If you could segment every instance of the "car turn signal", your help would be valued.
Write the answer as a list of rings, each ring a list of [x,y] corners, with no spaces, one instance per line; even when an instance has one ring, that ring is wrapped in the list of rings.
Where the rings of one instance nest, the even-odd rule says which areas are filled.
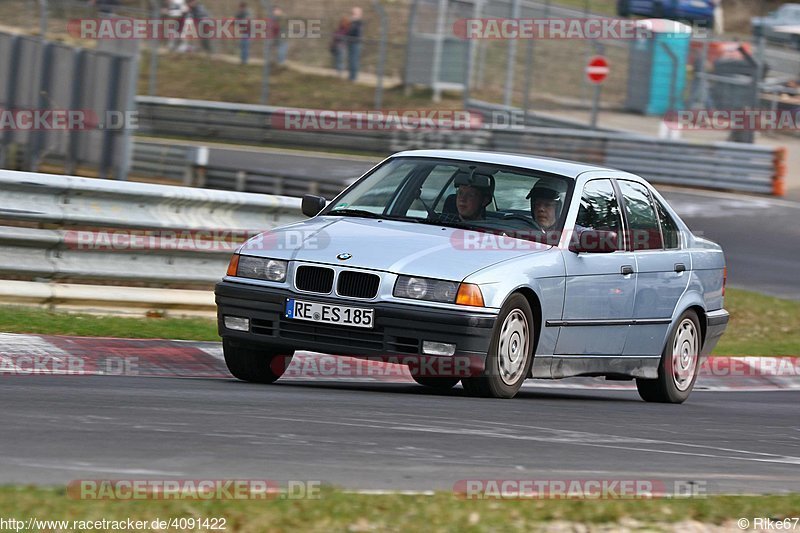
[[[227,276],[236,276],[237,274],[240,255],[238,254],[234,254],[231,259],[228,266],[227,272]]]
[[[456,304],[480,307],[484,307],[484,302],[482,294],[478,285],[462,283],[459,287],[456,299]]]

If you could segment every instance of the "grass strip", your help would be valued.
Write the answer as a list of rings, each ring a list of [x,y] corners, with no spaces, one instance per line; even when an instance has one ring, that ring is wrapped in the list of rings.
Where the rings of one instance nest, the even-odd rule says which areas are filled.
[[[736,527],[738,518],[768,517],[778,520],[795,516],[800,506],[800,494],[758,496],[711,496],[704,498],[631,500],[464,500],[448,492],[438,492],[431,496],[390,494],[384,495],[353,494],[339,489],[322,488],[318,499],[228,500],[198,500],[95,501],[67,499],[64,488],[0,487],[0,516],[25,520],[31,517],[53,520],[145,520],[181,518],[224,518],[227,532],[287,531],[511,531],[527,531],[539,529],[548,523],[623,526],[630,529],[651,528],[663,525],[670,531],[685,528],[689,522]],[[562,530],[587,530],[579,526]],[[90,530],[66,528],[71,531]]]
[[[206,341],[219,341],[215,320],[196,318],[138,318],[81,314],[55,313],[34,308],[0,306],[0,331],[11,333],[21,333],[132,338],[161,338]],[[727,289],[725,306],[731,314],[731,319],[725,334],[714,351],[714,355],[748,355],[755,356],[800,355],[800,302],[776,298],[738,289]]]

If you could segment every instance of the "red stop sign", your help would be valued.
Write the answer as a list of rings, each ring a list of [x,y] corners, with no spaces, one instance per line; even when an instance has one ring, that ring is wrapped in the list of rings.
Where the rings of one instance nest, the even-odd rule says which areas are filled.
[[[607,77],[610,71],[607,59],[603,56],[594,56],[589,61],[585,70],[587,78],[591,83],[598,84],[602,83]]]

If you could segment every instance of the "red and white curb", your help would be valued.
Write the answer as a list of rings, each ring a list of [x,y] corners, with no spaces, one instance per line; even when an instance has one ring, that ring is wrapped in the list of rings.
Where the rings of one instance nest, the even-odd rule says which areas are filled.
[[[107,375],[156,377],[231,378],[224,362],[220,343],[150,339],[129,339],[16,334],[0,333],[0,377],[42,375]],[[800,357],[792,356],[772,357],[742,357],[712,356],[700,369],[695,390],[800,390]],[[280,381],[312,381],[414,383],[406,366],[298,351]],[[559,380],[530,380],[525,383],[525,388],[579,388],[621,390],[635,388],[633,382],[607,381],[601,378],[570,378]]]

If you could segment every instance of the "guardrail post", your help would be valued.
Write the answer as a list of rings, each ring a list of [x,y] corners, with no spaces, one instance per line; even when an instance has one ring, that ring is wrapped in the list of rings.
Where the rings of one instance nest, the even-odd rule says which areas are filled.
[[[246,188],[247,175],[245,171],[241,170],[237,172],[235,178],[235,190],[239,192],[244,192]]]
[[[189,164],[184,179],[184,185],[202,188],[205,187],[206,181],[209,156],[209,151],[208,147],[202,146],[188,150],[187,157]]]
[[[772,180],[772,194],[775,196],[785,196],[785,176],[787,168],[786,162],[787,152],[787,147],[780,147],[775,150],[773,161],[774,163],[774,172]]]

